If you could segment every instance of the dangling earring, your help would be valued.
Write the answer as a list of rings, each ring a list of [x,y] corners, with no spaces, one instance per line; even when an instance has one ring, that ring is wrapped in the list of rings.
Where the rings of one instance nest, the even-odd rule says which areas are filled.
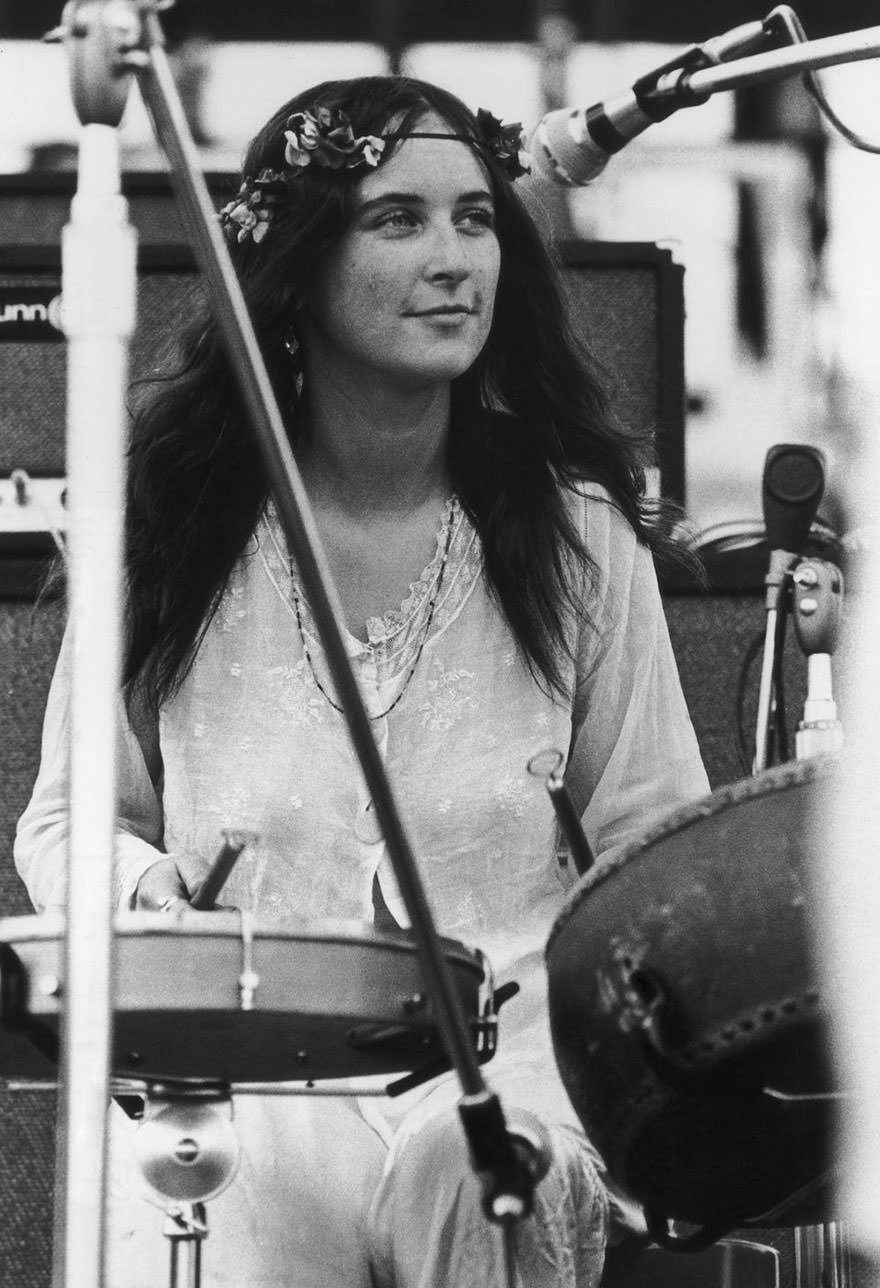
[[[300,342],[292,323],[283,332],[282,339],[283,345],[292,358],[296,358],[300,350]]]
[[[282,343],[289,355],[294,368],[294,386],[297,398],[301,397],[303,386],[303,374],[301,356],[301,345],[293,324],[289,324],[282,335]]]

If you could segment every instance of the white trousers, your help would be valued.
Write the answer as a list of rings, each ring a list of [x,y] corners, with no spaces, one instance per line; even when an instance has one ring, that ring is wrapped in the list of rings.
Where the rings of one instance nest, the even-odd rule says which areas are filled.
[[[482,1213],[480,1185],[471,1168],[461,1124],[448,1095],[437,1105],[426,1105],[405,1118],[389,1143],[365,1117],[357,1100],[345,1098],[241,1097],[235,1101],[234,1119],[242,1147],[242,1163],[230,1188],[206,1205],[209,1231],[202,1255],[202,1288],[476,1288],[507,1288],[503,1235]],[[609,1201],[596,1157],[581,1133],[571,1126],[550,1128],[551,1170],[538,1187],[534,1214],[514,1228],[514,1259],[521,1288],[594,1288],[600,1279],[609,1222]],[[113,1105],[108,1193],[107,1288],[162,1288],[169,1283],[170,1244],[163,1234],[165,1216],[160,1199],[147,1197],[132,1141],[137,1127]],[[514,1107],[503,1097],[506,1113]]]

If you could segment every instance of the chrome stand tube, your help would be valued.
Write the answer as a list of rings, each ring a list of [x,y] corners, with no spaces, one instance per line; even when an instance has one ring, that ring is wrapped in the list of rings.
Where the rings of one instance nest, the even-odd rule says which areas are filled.
[[[106,1126],[112,1014],[112,875],[116,804],[115,729],[120,656],[122,519],[124,504],[124,434],[129,338],[134,330],[136,290],[136,239],[120,189],[118,143],[115,128],[93,122],[83,126],[80,145],[78,187],[62,242],[63,303],[68,352],[69,605],[73,645],[70,814],[62,1084],[63,1129],[60,1134],[59,1169],[64,1178],[56,1223],[56,1278],[72,1286],[101,1283]]]

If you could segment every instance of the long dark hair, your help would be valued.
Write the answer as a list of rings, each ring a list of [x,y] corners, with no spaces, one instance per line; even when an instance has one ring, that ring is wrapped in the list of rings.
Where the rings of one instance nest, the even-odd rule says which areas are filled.
[[[569,327],[556,269],[527,211],[496,161],[480,147],[493,191],[502,264],[491,333],[475,365],[453,384],[448,466],[456,489],[481,538],[488,581],[538,682],[550,691],[560,689],[567,615],[585,609],[576,596],[572,564],[592,566],[563,491],[586,479],[602,483],[643,542],[663,546],[647,518],[642,463],[635,443],[613,426],[600,384]],[[237,559],[242,555],[267,497],[268,485],[215,324],[203,315],[185,329],[176,371],[156,385],[134,416],[130,452],[127,522],[127,632],[123,676],[129,698],[137,691],[154,707],[168,699],[185,676]],[[312,166],[289,187],[289,199],[274,210],[271,231],[257,245],[250,237],[232,245],[234,262],[290,439],[295,446],[306,431],[306,393],[300,393],[297,365],[284,345],[297,308],[347,227],[357,171],[331,171]],[[293,112],[324,105],[345,110],[357,134],[406,133],[427,111],[435,111],[456,133],[480,140],[478,120],[457,98],[438,87],[406,77],[369,77],[321,84],[284,104],[253,139],[243,162],[245,176],[283,167],[284,123]]]

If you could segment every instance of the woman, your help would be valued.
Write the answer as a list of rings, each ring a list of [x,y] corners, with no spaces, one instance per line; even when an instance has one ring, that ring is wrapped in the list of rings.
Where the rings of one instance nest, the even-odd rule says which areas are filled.
[[[596,1284],[609,1232],[633,1215],[610,1193],[556,1076],[546,1025],[542,947],[571,875],[557,844],[550,800],[525,767],[534,752],[556,746],[567,754],[567,779],[594,851],[600,856],[642,827],[650,813],[708,790],[666,635],[650,550],[664,544],[646,520],[641,471],[631,447],[610,425],[599,389],[569,333],[553,268],[510,180],[522,171],[517,134],[433,86],[403,78],[370,78],[319,85],[280,108],[248,149],[241,194],[222,212],[235,260],[341,602],[349,654],[440,930],[487,953],[499,982],[515,977],[522,991],[506,1007],[490,1080],[506,1105],[535,1111],[549,1128],[554,1161],[538,1192],[535,1215],[517,1229],[517,1260],[525,1285]],[[223,899],[268,917],[406,919],[309,610],[212,322],[202,322],[186,336],[183,367],[134,419],[128,522],[128,605],[117,880],[119,907],[181,909],[204,876],[223,828],[251,828],[261,837],[252,861],[238,865]],[[211,1261],[216,1283],[432,1285],[504,1282],[498,1232],[483,1219],[454,1111],[458,1088],[450,1077],[378,1114],[355,1103],[250,1102],[236,1110],[245,1135],[247,1174],[216,1204],[238,1257]],[[63,652],[48,706],[43,766],[17,839],[16,860],[38,909],[62,903],[68,659]]]

